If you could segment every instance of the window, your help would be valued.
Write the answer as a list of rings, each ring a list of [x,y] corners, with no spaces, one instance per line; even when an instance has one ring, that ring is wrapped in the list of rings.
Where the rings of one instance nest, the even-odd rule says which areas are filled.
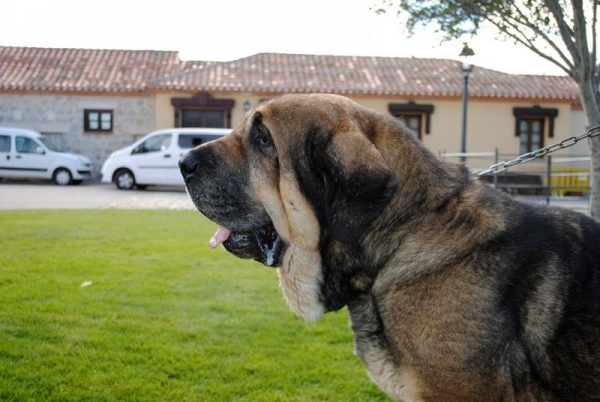
[[[417,138],[421,139],[422,127],[421,128],[422,115],[401,115],[397,116],[399,120],[403,121],[406,126],[411,129],[411,130]]]
[[[132,154],[135,154],[164,151],[170,147],[171,142],[172,134],[164,134],[153,136],[137,146],[132,152]]]
[[[402,120],[416,135],[421,140],[423,133],[430,134],[431,124],[431,115],[434,110],[434,106],[430,104],[418,104],[414,102],[410,102],[406,103],[391,103],[388,107],[390,113],[394,116]],[[423,121],[425,122],[425,126],[423,128]]]
[[[183,109],[181,112],[181,127],[200,127],[221,128],[225,127],[225,115],[224,111],[200,110]]]
[[[523,119],[540,121],[543,123],[548,122],[548,137],[554,137],[554,127],[555,119],[558,115],[558,109],[554,108],[543,108],[539,106],[535,106],[531,107],[517,107],[513,108],[513,114],[515,117],[515,135],[520,137],[522,129],[521,122]],[[540,135],[544,136],[544,131],[542,130]]]
[[[222,137],[222,135],[212,134],[180,134],[179,136],[178,143],[179,147],[183,149],[190,149],[200,145]]]
[[[174,123],[175,127],[199,127],[226,128],[231,126],[231,111],[235,104],[235,100],[231,99],[216,99],[205,93],[199,93],[190,98],[172,98],[171,101],[175,111],[175,119]]]
[[[522,154],[534,151],[543,147],[544,119],[522,118],[520,121],[519,129],[520,149],[520,154]]]
[[[543,147],[543,141],[545,133],[545,125],[548,124],[547,134],[551,139],[554,135],[554,131],[555,119],[558,115],[558,109],[554,108],[543,108],[535,104],[533,107],[517,107],[513,108],[513,114],[515,117],[515,134],[519,139],[519,150],[521,154],[534,151]]]
[[[113,132],[113,110],[100,110],[84,109],[84,131],[91,132]]]
[[[9,136],[4,135],[0,135],[0,152],[10,152],[11,148],[11,137]]]
[[[43,153],[43,150],[37,142],[28,137],[16,136],[15,139],[16,151],[20,153]]]

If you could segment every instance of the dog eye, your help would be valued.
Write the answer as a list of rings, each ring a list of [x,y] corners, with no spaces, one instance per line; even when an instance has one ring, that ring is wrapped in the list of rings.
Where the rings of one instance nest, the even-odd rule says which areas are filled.
[[[264,148],[268,148],[272,146],[272,142],[271,139],[264,135],[260,134],[254,138],[254,141],[259,147]]]

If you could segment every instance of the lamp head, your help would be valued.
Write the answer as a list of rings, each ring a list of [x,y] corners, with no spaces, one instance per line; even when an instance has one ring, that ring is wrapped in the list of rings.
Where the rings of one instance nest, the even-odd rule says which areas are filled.
[[[473,50],[469,47],[467,42],[463,42],[463,48],[459,56],[460,57],[465,57],[474,56],[475,54]]]
[[[464,75],[468,75],[473,69],[474,65],[471,63],[467,63],[467,58],[475,55],[474,51],[469,47],[467,41],[462,44],[464,45],[462,50],[459,56],[461,58],[462,62],[461,67],[461,71]]]

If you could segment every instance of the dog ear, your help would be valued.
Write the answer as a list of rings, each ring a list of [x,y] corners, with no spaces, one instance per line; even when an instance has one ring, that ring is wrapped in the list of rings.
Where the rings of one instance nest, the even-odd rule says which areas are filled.
[[[332,235],[341,242],[349,244],[357,242],[368,227],[382,212],[393,196],[398,186],[394,174],[379,151],[367,137],[361,132],[348,132],[335,134],[321,133],[317,134],[313,143],[313,156],[322,173],[326,197],[323,207]]]

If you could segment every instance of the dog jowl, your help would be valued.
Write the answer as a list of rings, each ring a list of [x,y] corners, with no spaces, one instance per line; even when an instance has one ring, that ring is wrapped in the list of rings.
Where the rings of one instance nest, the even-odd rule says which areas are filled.
[[[594,220],[570,211],[522,204],[470,178],[467,168],[439,160],[393,118],[371,111],[345,98],[331,95],[287,95],[264,103],[250,113],[231,135],[193,149],[179,162],[189,195],[200,212],[221,226],[210,243],[212,248],[222,245],[237,257],[254,259],[277,269],[284,298],[293,312],[307,320],[315,320],[328,311],[348,307],[356,351],[366,365],[370,377],[394,400],[412,401],[600,401],[600,227]]]

